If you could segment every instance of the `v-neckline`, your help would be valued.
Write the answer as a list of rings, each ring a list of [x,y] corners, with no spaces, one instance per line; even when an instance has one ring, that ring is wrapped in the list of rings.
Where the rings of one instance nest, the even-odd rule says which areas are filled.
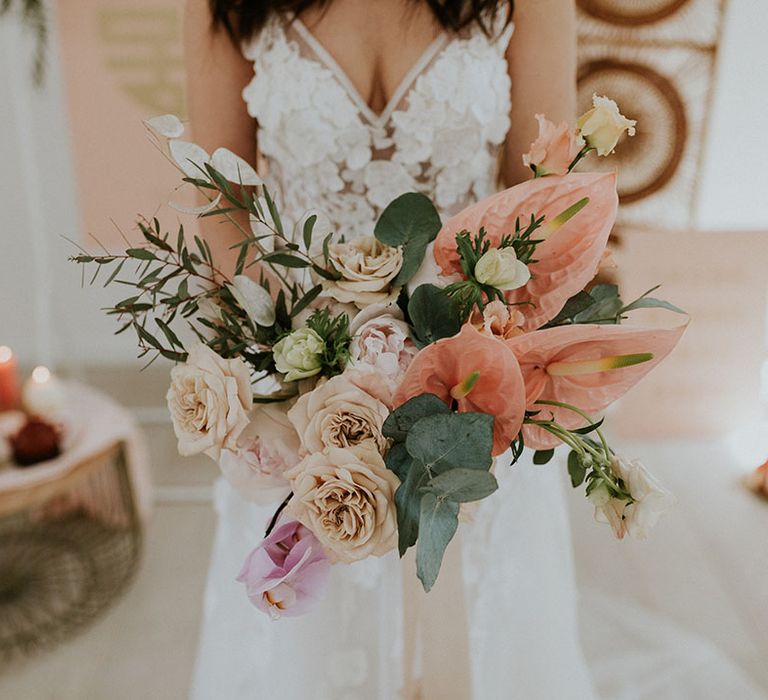
[[[360,111],[373,126],[381,127],[386,124],[407,92],[408,92],[418,76],[429,63],[444,47],[448,42],[449,37],[446,31],[442,31],[425,50],[404,76],[380,113],[376,113],[363,97],[346,72],[332,55],[307,27],[300,18],[295,17],[288,23],[293,25],[298,33],[314,52],[319,62],[329,69],[337,80],[342,86]]]

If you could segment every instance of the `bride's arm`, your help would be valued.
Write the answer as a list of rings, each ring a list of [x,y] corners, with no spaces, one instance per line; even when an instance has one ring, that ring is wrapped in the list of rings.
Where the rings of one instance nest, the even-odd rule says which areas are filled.
[[[253,76],[253,68],[223,28],[213,29],[208,0],[187,0],[184,27],[185,58],[187,77],[187,102],[193,140],[211,153],[218,147],[228,148],[256,167],[256,122],[248,115],[241,92]],[[206,226],[205,236],[219,260],[224,259],[233,262],[238,252],[228,250],[232,244],[242,241],[242,236],[232,224],[215,222]]]
[[[510,186],[531,177],[531,171],[523,166],[521,158],[537,135],[538,128],[534,115],[541,112],[555,123],[562,121],[574,122],[576,115],[576,21],[574,0],[516,0],[514,14],[515,30],[507,52],[511,82],[511,128],[506,142],[501,174],[505,185]]]

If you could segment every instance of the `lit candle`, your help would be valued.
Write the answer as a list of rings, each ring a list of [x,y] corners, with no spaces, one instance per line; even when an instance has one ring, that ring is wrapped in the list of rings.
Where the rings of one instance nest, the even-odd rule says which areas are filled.
[[[0,412],[17,408],[19,403],[20,395],[20,387],[17,372],[17,363],[14,355],[10,348],[6,346],[0,346]]]
[[[64,406],[64,392],[61,383],[50,371],[47,367],[39,366],[34,369],[30,378],[24,385],[22,395],[22,405],[28,413],[44,417],[58,413]]]

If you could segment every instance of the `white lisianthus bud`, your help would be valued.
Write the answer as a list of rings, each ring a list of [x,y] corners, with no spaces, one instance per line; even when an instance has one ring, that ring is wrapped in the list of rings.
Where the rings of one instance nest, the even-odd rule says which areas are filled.
[[[527,265],[517,259],[517,255],[512,247],[505,248],[490,248],[476,263],[474,273],[478,282],[492,286],[502,291],[513,290],[524,286],[529,281],[531,276]]]
[[[229,285],[229,289],[236,301],[254,323],[264,327],[271,327],[275,322],[275,310],[274,301],[266,289],[245,275],[236,275],[233,280],[233,284]]]
[[[616,146],[621,135],[626,131],[629,136],[635,136],[636,121],[628,119],[621,114],[615,101],[605,97],[593,95],[593,108],[580,117],[577,122],[577,128],[588,145],[596,150],[599,156],[606,156],[612,153]]]
[[[285,381],[295,381],[313,376],[321,372],[321,356],[325,348],[324,340],[313,330],[309,328],[302,328],[297,330],[280,340],[273,348],[273,354],[277,370],[285,375]]]

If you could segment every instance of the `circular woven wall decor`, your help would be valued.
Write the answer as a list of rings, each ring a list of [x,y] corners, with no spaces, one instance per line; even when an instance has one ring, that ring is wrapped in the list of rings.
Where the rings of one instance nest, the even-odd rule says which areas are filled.
[[[637,134],[630,138],[624,137],[612,159],[598,159],[593,153],[590,157],[589,170],[619,170],[618,192],[622,201],[628,203],[643,199],[665,187],[674,176],[682,160],[688,132],[685,106],[674,83],[647,65],[606,59],[587,63],[581,66],[579,73],[579,111],[589,110],[593,94],[608,95],[617,102],[627,116],[638,121]]]
[[[578,0],[578,4],[584,12],[597,19],[611,24],[625,26],[635,26],[654,23],[665,19],[677,12],[681,8],[691,0]]]

